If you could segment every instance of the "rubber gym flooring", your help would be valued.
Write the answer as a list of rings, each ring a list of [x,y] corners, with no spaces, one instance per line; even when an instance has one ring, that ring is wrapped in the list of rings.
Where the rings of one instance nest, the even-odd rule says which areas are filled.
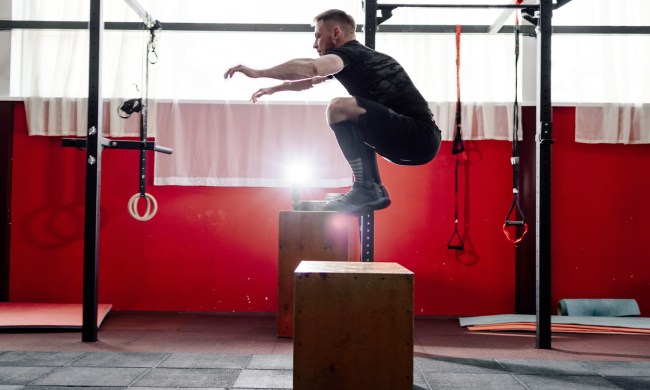
[[[100,330],[98,343],[83,343],[79,332],[4,331],[0,333],[0,390],[18,389],[115,388],[147,389],[156,388],[263,389],[292,389],[292,339],[276,337],[276,321],[274,315],[236,315],[183,313],[123,312],[115,311],[108,314]],[[459,326],[457,318],[415,318],[414,389],[650,389],[650,336],[559,333],[553,334],[551,351],[535,349],[535,334],[531,332],[471,332]]]

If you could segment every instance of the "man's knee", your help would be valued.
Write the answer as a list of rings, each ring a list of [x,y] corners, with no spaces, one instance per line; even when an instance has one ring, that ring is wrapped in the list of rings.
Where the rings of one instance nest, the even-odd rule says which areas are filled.
[[[348,120],[355,122],[361,114],[365,113],[367,111],[358,105],[356,99],[352,97],[347,97],[345,98],[336,98],[331,100],[327,108],[327,116],[328,124],[332,124]]]

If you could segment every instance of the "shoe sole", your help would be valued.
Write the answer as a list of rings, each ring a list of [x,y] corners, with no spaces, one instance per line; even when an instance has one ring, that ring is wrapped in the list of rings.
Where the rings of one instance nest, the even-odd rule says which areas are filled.
[[[391,203],[391,199],[383,199],[365,204],[360,206],[352,207],[348,206],[342,209],[327,209],[327,207],[324,208],[325,211],[333,211],[353,215],[361,215],[371,211],[381,210],[389,207]]]

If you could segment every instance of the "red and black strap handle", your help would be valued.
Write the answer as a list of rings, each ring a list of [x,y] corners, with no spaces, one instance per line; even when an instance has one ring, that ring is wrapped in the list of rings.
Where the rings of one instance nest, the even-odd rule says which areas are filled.
[[[454,231],[448,242],[447,247],[450,250],[455,250],[464,251],[464,244],[458,229],[459,219],[459,215],[458,211],[459,207],[458,197],[459,193],[459,166],[468,160],[464,145],[461,130],[461,109],[460,86],[460,51],[461,25],[456,25],[456,75],[457,97],[455,119],[455,131],[454,140],[452,146],[452,154],[456,157],[455,172],[455,198],[454,221]]]
[[[525,216],[519,204],[519,161],[518,140],[519,118],[519,108],[517,96],[518,94],[518,78],[517,74],[519,54],[519,40],[520,28],[518,14],[515,19],[515,94],[513,116],[512,153],[511,162],[513,169],[513,200],[505,219],[502,229],[507,239],[514,244],[518,244],[524,237],[528,230],[528,226],[525,220]],[[518,4],[523,3],[523,0],[514,0]]]

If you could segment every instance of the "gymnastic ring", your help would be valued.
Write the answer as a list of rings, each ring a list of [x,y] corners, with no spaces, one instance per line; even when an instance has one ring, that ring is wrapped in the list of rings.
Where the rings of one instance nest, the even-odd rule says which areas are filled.
[[[152,195],[148,193],[142,195],[139,193],[135,193],[130,199],[128,203],[128,209],[131,216],[135,219],[139,221],[147,221],[154,217],[157,211],[157,207],[158,207],[156,199]],[[140,198],[145,198],[147,205],[145,213],[142,215],[139,214],[137,205]]]

